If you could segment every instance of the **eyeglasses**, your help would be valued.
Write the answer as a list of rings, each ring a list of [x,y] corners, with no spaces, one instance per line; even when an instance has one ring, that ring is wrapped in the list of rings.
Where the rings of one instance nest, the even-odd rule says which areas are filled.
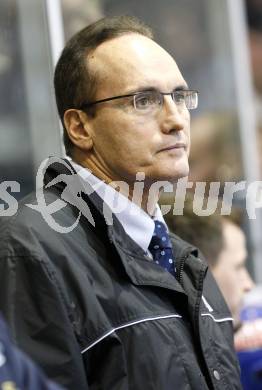
[[[146,114],[155,112],[161,109],[163,105],[164,101],[164,96],[170,95],[172,99],[175,103],[178,108],[186,108],[189,110],[196,109],[198,105],[198,91],[192,90],[179,90],[172,92],[168,93],[164,93],[159,91],[151,90],[147,90],[149,91],[137,92],[130,94],[112,97],[88,103],[85,103],[80,106],[80,109],[84,109],[100,103],[118,99],[132,97],[132,104],[134,109],[138,112]]]

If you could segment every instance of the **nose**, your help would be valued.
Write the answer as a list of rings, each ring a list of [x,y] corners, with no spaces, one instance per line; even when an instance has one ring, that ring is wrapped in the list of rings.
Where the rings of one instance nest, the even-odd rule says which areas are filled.
[[[243,278],[243,289],[245,292],[249,292],[251,290],[255,287],[255,285],[248,271],[245,268]]]
[[[164,95],[163,106],[161,112],[161,129],[164,133],[168,133],[174,131],[181,131],[184,129],[186,121],[190,120],[189,119],[189,114],[188,110],[184,107],[178,107],[176,103],[175,103],[170,95],[166,95],[165,97]]]

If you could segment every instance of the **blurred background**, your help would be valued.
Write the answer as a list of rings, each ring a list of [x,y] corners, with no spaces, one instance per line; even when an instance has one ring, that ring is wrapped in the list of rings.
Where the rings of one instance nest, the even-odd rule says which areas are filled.
[[[137,16],[153,27],[156,40],[173,55],[190,87],[199,91],[200,97],[199,109],[192,114],[192,151],[190,160],[192,181],[220,181],[223,196],[223,183],[230,181],[237,182],[244,180],[248,183],[262,180],[262,159],[261,155],[262,141],[262,0],[150,0],[36,0],[1,0],[0,9],[0,181],[15,180],[21,184],[21,192],[13,195],[19,199],[34,188],[36,171],[41,161],[49,155],[61,155],[63,151],[60,126],[56,112],[52,81],[54,67],[65,41],[81,28],[105,15],[127,14]],[[255,219],[250,220],[245,212],[243,227],[247,235],[249,252],[248,267],[256,282],[262,282],[262,214],[258,208]],[[235,193],[233,201],[245,211],[246,190]]]

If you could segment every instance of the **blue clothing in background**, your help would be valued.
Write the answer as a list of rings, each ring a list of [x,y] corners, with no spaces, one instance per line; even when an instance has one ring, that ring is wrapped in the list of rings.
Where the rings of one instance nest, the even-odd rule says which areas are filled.
[[[262,390],[262,349],[256,349],[258,350],[243,351],[239,352],[238,355],[240,363],[241,371],[241,381],[243,386],[243,390]]]
[[[0,316],[0,390],[62,390],[62,388],[47,379],[39,368],[21,351],[16,348],[11,342],[7,328],[2,318]]]

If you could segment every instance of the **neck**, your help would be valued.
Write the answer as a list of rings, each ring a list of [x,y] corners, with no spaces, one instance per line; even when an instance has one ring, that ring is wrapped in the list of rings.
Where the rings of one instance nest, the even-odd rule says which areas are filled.
[[[148,214],[153,215],[160,195],[159,190],[153,191],[151,186],[145,181],[143,176],[140,181],[135,179],[131,180],[122,180],[118,178],[114,178],[110,177],[107,173],[100,169],[98,169],[97,165],[91,160],[93,159],[82,160],[74,156],[72,160],[85,168],[89,169],[92,173],[94,175],[98,178],[114,188],[114,189],[122,194]]]
[[[141,208],[144,211],[151,216],[153,215],[155,211],[156,205],[159,199],[159,191],[154,191],[156,192],[151,191],[149,186],[148,186],[143,182],[136,182],[131,184],[130,185],[130,189],[128,198],[131,201]]]

